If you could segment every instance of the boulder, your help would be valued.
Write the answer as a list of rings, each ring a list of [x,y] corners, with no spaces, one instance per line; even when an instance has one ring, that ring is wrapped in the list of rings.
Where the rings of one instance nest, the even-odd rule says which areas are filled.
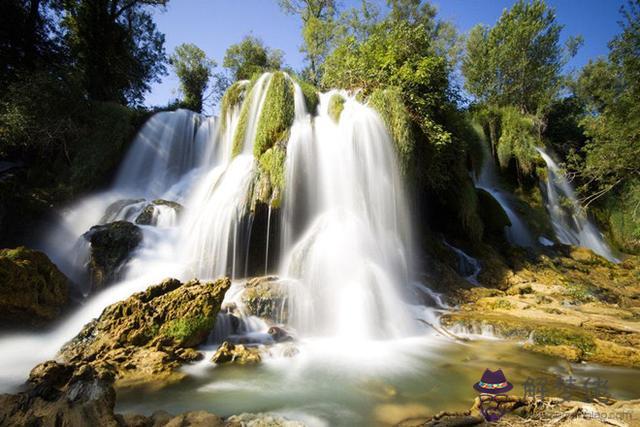
[[[242,298],[243,303],[252,315],[270,320],[277,323],[286,323],[288,316],[288,305],[287,300],[288,294],[286,285],[280,281],[277,276],[264,276],[250,279],[246,282]]]
[[[165,206],[174,210],[177,217],[181,214],[183,207],[182,205],[176,202],[161,199],[157,199],[146,205],[140,214],[136,217],[135,222],[136,224],[145,225],[157,225],[157,218],[154,218],[154,213],[157,206]]]
[[[11,327],[37,327],[42,326],[60,317],[69,306],[70,302],[69,294],[71,282],[49,259],[44,253],[22,247],[0,250],[0,328]]]
[[[88,364],[98,367],[107,367],[113,371],[117,386],[133,386],[141,384],[163,384],[181,379],[184,375],[175,370],[184,363],[201,359],[202,355],[192,348],[204,343],[213,328],[225,294],[231,283],[227,277],[213,282],[200,282],[196,280],[184,283],[174,279],[168,279],[157,285],[106,308],[99,318],[87,324],[79,334],[62,348],[60,355],[66,362],[76,365]]]
[[[117,221],[110,223],[93,227],[82,236],[90,242],[91,246],[89,266],[91,277],[91,287],[93,291],[102,289],[111,283],[119,279],[122,266],[126,263],[130,257],[133,250],[137,248],[142,241],[143,235],[139,227],[127,221]]]
[[[0,425],[29,426],[79,426],[84,425],[117,426],[123,425],[113,411],[115,404],[115,392],[112,384],[113,378],[108,371],[100,371],[87,365],[75,369],[71,366],[51,361],[35,366],[29,378],[26,391],[15,395],[0,395]]]
[[[233,344],[227,341],[226,341],[221,344],[212,358],[211,361],[217,364],[231,363],[244,364],[261,362],[260,351],[255,347],[250,347],[239,344]]]
[[[276,342],[284,342],[293,341],[293,337],[284,329],[281,327],[276,326],[272,326],[268,329],[268,333],[275,343]]]
[[[505,227],[511,226],[511,222],[504,210],[497,200],[488,192],[482,189],[476,189],[478,197],[479,214],[487,230],[493,234],[502,236]]]

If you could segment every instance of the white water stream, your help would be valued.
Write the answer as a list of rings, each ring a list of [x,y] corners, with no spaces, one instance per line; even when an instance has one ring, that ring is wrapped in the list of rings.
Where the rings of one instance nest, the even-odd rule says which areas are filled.
[[[483,142],[483,160],[481,169],[477,175],[473,175],[476,188],[484,190],[491,194],[500,205],[511,222],[511,226],[505,227],[505,234],[507,239],[511,244],[529,248],[535,244],[525,223],[514,210],[512,205],[511,196],[500,187],[495,169],[495,162],[487,144]]]
[[[547,209],[557,238],[561,243],[585,247],[614,262],[618,261],[605,241],[602,235],[594,224],[589,219],[584,209],[580,204],[571,185],[552,157],[541,148],[536,148],[547,165],[547,177],[545,191]]]

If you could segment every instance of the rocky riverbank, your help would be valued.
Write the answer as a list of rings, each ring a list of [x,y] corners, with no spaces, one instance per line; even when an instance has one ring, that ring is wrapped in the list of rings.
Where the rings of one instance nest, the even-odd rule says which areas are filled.
[[[483,270],[479,276],[480,286],[468,286],[448,291],[448,300],[458,308],[442,317],[441,321],[448,328],[473,332],[488,331],[500,337],[525,341],[524,349],[567,359],[574,362],[583,361],[636,368],[640,366],[640,258],[629,257],[619,264],[614,264],[586,249],[562,247],[558,251],[528,256],[525,252],[513,251],[505,257],[489,252],[483,261]]]

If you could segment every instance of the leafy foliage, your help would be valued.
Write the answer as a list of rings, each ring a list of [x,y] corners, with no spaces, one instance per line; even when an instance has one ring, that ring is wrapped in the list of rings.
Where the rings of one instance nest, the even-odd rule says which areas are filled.
[[[338,29],[336,19],[337,10],[335,0],[279,0],[280,7],[287,13],[299,15],[303,21],[302,34],[304,43],[301,49],[305,56],[309,66],[303,72],[304,77],[317,86],[322,79],[322,67],[324,60],[330,51],[332,42]]]
[[[205,52],[193,44],[182,44],[176,47],[174,54],[170,55],[170,62],[181,83],[181,88],[184,95],[183,106],[197,112],[202,111],[204,93],[207,87],[213,69],[216,65],[215,61],[207,58]]]
[[[328,109],[328,113],[331,118],[337,123],[338,123],[342,112],[344,108],[345,100],[340,94],[336,93],[331,96],[329,102]]]
[[[164,43],[164,35],[158,32],[149,8],[156,6],[164,6],[168,0],[107,0],[103,1],[81,0],[58,0],[58,5],[63,14],[64,37],[89,99],[134,104],[140,103],[153,82],[159,81],[159,77],[166,74]]]
[[[239,43],[230,46],[225,53],[223,62],[223,66],[228,69],[234,80],[249,80],[257,74],[269,71],[275,71],[280,70],[282,66],[283,52],[277,49],[271,49],[265,46],[261,40],[253,36],[248,35]]]
[[[491,28],[479,25],[472,29],[467,40],[467,53],[462,63],[462,70],[465,77],[465,88],[483,102],[494,105],[503,106],[513,105],[525,113],[535,114],[544,111],[559,92],[561,81],[561,70],[564,63],[563,51],[559,42],[560,33],[562,26],[556,23],[554,11],[548,8],[543,0],[526,1],[520,0],[510,9],[505,10],[495,26]],[[579,39],[570,39],[571,50],[574,51]]]

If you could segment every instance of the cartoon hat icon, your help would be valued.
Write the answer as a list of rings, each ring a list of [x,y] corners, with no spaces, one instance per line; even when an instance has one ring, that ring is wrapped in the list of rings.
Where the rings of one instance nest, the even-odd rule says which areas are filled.
[[[481,380],[473,385],[473,388],[480,393],[489,394],[500,394],[511,390],[514,386],[509,382],[508,382],[502,370],[500,368],[494,372],[488,369],[486,369],[482,376]]]

